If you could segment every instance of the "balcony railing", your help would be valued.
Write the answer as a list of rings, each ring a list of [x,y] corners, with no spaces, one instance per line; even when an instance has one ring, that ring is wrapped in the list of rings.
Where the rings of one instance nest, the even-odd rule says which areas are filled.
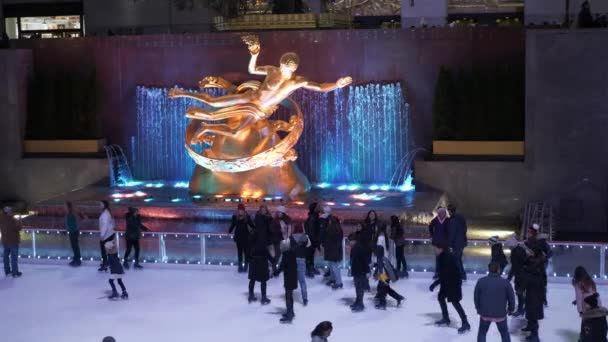
[[[237,265],[236,249],[230,235],[214,233],[179,233],[145,232],[140,240],[141,250],[141,261],[145,263],[204,265]],[[550,260],[547,271],[550,276],[559,277],[570,277],[575,267],[579,265],[586,267],[590,274],[596,278],[606,279],[605,261],[608,244],[594,243],[571,243],[552,243],[553,256]],[[66,231],[53,229],[24,229],[21,235],[20,258],[35,259],[49,259],[70,260],[72,253]],[[433,272],[435,265],[435,256],[429,239],[407,239],[405,247],[405,255],[409,270],[413,272]],[[490,251],[487,241],[469,240],[469,247],[465,249],[464,265],[468,274],[485,274],[490,260]],[[86,261],[100,261],[99,231],[81,231],[80,236],[81,257]],[[346,238],[343,245],[343,268],[349,268],[350,247]],[[124,249],[123,232],[117,232],[117,242],[121,256]],[[324,266],[323,256],[317,256],[316,263],[320,266]],[[390,246],[391,257],[394,261],[394,246]],[[508,256],[509,252],[505,247],[505,252]]]

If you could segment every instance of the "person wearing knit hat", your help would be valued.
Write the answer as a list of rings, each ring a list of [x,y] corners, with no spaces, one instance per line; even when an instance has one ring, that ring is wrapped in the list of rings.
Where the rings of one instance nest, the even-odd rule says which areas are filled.
[[[309,209],[307,218],[304,224],[305,231],[311,241],[311,245],[308,249],[308,253],[306,259],[307,277],[312,278],[320,273],[315,266],[314,261],[316,250],[320,249],[322,232],[321,227],[321,221],[319,216],[321,209],[320,205],[316,202],[314,202],[309,204],[308,210]]]
[[[110,286],[111,284],[112,294],[108,298],[112,300],[119,297],[114,281],[117,281],[122,291],[121,299],[128,299],[128,294],[125,286],[122,279],[122,275],[124,274],[124,270],[120,262],[118,255],[118,250],[116,245],[113,240],[104,243],[104,247],[107,253],[108,263],[110,270],[111,276],[109,280]]]
[[[503,246],[500,242],[499,236],[493,236],[488,239],[491,249],[491,263],[494,263],[500,266],[498,274],[502,274],[508,264],[507,258],[504,253]]]
[[[230,227],[227,233],[232,234],[234,230],[233,240],[235,241],[237,249],[238,269],[239,273],[247,272],[249,260],[249,237],[250,229],[254,229],[255,226],[250,216],[245,210],[245,206],[240,202],[237,207],[237,212],[233,214]]]

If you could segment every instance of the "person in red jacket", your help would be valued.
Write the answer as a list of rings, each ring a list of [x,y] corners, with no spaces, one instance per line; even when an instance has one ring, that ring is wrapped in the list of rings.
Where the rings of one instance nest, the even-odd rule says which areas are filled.
[[[2,236],[1,239],[4,250],[3,258],[5,274],[7,276],[19,277],[23,274],[18,270],[18,254],[20,239],[20,230],[22,229],[21,225],[13,216],[13,212],[11,207],[5,207],[0,215],[0,231]]]

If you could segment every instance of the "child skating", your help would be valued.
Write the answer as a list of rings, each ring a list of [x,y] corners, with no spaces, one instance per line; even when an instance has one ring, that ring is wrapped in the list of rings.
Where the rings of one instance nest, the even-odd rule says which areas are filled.
[[[116,280],[121,289],[122,293],[121,298],[124,299],[128,299],[128,294],[125,286],[122,280],[122,275],[124,274],[124,270],[120,262],[118,255],[118,251],[116,246],[113,241],[109,241],[104,244],[108,257],[108,263],[110,270],[111,275],[109,281],[110,285],[112,289],[112,294],[108,298],[115,301],[119,296],[115,284],[115,280]]]

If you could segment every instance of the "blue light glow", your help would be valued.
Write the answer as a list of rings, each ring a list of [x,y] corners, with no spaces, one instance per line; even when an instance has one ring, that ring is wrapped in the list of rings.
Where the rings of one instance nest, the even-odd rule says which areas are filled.
[[[354,191],[360,188],[360,185],[358,184],[350,184],[352,185],[348,185],[348,187],[347,187],[349,191]]]
[[[388,185],[382,185],[380,188],[380,190],[385,191],[389,191],[391,187]]]
[[[170,200],[172,201],[170,202],[176,203],[182,201],[182,199],[178,198],[174,198]]]
[[[152,198],[147,198],[143,200],[145,201],[143,202],[151,202],[155,200]]]
[[[379,189],[380,187],[377,185],[373,184],[369,186],[369,190],[370,190],[374,191]]]
[[[175,188],[187,188],[189,187],[189,183],[187,182],[179,181],[181,182],[176,182],[174,185]]]
[[[193,195],[194,200],[195,199],[199,199],[203,197],[200,195]]]
[[[325,183],[320,183],[316,185],[319,189],[320,188],[324,189],[329,187],[332,185],[329,183],[327,183],[323,182]]]
[[[116,198],[112,200],[115,202],[119,202],[122,200],[120,198]]]
[[[337,187],[337,191],[338,190],[342,191],[347,190],[347,185],[341,185]]]

